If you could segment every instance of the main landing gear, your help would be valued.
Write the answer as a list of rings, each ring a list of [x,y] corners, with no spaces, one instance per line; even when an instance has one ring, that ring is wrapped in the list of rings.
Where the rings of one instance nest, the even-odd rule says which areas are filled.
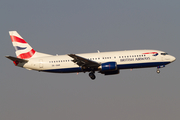
[[[95,76],[93,71],[89,73],[89,77],[93,80],[97,77]]]

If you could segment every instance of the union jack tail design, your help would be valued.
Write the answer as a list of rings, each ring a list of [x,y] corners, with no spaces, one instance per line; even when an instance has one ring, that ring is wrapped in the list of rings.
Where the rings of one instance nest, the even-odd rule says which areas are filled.
[[[12,43],[16,51],[15,53],[16,53],[17,58],[26,59],[28,59],[32,57],[36,52],[22,37],[16,32],[18,31],[9,31],[10,36],[12,41]]]

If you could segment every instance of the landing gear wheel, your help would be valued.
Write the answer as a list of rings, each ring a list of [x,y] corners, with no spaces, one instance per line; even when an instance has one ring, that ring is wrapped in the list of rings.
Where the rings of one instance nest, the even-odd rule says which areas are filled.
[[[160,72],[160,70],[158,68],[156,72],[159,74]]]
[[[96,77],[93,72],[91,72],[90,71],[89,76],[93,81]]]

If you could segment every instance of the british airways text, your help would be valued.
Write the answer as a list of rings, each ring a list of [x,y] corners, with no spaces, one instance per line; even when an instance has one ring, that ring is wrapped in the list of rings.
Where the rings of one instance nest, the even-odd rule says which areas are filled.
[[[150,60],[150,57],[146,57],[142,58],[132,58],[120,59],[120,62],[133,61],[148,60]]]

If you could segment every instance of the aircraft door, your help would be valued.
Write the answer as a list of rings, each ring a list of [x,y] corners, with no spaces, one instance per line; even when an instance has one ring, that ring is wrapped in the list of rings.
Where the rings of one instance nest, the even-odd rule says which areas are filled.
[[[39,68],[43,68],[43,60],[41,58],[39,61]]]

